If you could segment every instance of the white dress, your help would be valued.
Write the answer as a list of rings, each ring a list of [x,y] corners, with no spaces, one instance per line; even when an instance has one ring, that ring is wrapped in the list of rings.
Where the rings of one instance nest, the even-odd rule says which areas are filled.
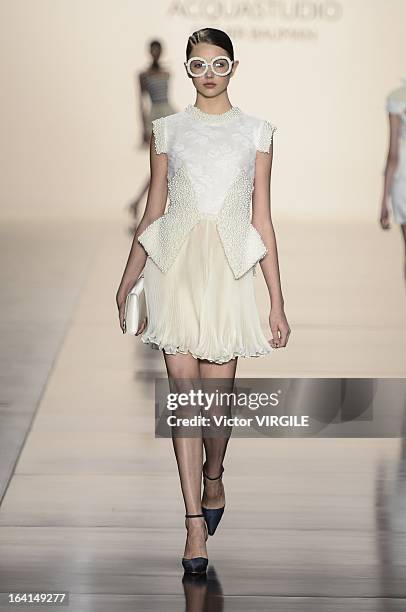
[[[221,114],[208,114],[189,104],[183,111],[153,121],[156,151],[168,155],[168,182],[170,198],[184,197],[185,174],[199,210],[199,220],[189,232],[168,270],[160,259],[160,253],[148,256],[144,270],[144,284],[148,318],[148,324],[141,337],[142,341],[169,354],[190,353],[193,357],[220,364],[236,357],[255,357],[267,355],[274,350],[262,331],[254,291],[255,265],[237,279],[234,275],[220,239],[216,221],[227,195],[233,187],[238,187],[238,177],[243,169],[251,182],[254,178],[256,150],[269,151],[275,127],[268,122],[246,114],[236,106]],[[149,227],[137,239],[145,247],[144,235]],[[268,326],[269,341],[271,333]]]
[[[391,188],[391,199],[394,221],[399,224],[406,224],[406,88],[404,87],[393,92],[388,96],[386,104],[386,111],[400,116],[400,130],[398,146],[398,162]]]

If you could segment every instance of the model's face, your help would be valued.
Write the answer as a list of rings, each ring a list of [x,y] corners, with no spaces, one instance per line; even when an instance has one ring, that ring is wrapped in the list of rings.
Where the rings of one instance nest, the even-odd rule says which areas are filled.
[[[234,74],[239,62],[235,60],[230,74],[223,76],[219,76],[214,73],[211,66],[209,66],[207,71],[204,75],[196,77],[192,77],[187,73],[188,77],[191,78],[196,89],[202,96],[209,98],[214,98],[226,90],[230,79]],[[208,62],[211,62],[213,58],[220,56],[225,56],[229,57],[228,53],[221,47],[205,43],[199,43],[193,47],[189,57],[198,57],[202,58]]]
[[[161,52],[161,47],[157,45],[152,45],[150,49],[151,57],[152,55],[153,59],[157,60],[160,58]]]

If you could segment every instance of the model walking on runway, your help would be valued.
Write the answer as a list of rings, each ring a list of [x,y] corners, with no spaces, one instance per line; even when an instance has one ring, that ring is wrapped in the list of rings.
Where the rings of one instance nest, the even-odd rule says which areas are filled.
[[[389,142],[388,151],[384,175],[384,186],[381,210],[380,222],[383,229],[390,229],[388,200],[391,200],[393,216],[395,223],[399,224],[401,229],[404,242],[404,277],[406,281],[406,79],[403,86],[396,89],[389,94],[386,101],[386,109],[389,115]]]
[[[162,43],[158,40],[152,40],[149,45],[149,49],[152,60],[150,66],[138,75],[140,112],[142,125],[142,146],[150,143],[152,130],[152,120],[172,114],[176,111],[168,100],[168,90],[170,77],[170,73],[161,66],[160,59],[162,51]],[[137,219],[138,209],[142,199],[147,191],[149,186],[150,178],[148,177],[134,201],[130,204],[129,208],[135,219]]]
[[[162,351],[172,391],[183,391],[182,385],[194,380],[224,379],[232,390],[238,358],[267,356],[275,349],[286,346],[291,331],[284,311],[276,241],[270,210],[270,185],[275,127],[268,121],[248,114],[230,103],[227,87],[238,66],[230,38],[221,30],[206,28],[193,33],[187,41],[185,69],[196,90],[196,101],[182,111],[154,120],[150,149],[151,180],[145,213],[137,229],[116,298],[121,328],[125,331],[124,310],[126,296],[143,270],[148,315],[137,332],[144,343]],[[205,573],[208,561],[206,543],[209,535],[213,535],[224,512],[223,462],[229,437],[172,437],[186,511],[187,537],[182,565],[187,573]],[[269,321],[272,338],[268,341],[262,330],[254,292],[254,279],[259,261],[268,288],[271,304]],[[164,213],[168,193],[170,205]],[[202,474],[204,482],[203,499],[201,495]]]

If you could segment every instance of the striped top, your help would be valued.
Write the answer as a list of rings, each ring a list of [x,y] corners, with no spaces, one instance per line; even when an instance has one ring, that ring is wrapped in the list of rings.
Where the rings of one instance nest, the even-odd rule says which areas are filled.
[[[149,74],[144,75],[145,87],[149,94],[152,104],[164,103],[168,103],[168,83],[169,79],[168,75],[164,76],[157,76]]]

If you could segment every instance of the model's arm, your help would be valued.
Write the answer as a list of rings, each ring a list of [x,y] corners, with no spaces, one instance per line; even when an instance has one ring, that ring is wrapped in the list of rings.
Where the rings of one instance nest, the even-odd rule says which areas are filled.
[[[271,216],[271,204],[270,189],[273,154],[273,144],[271,144],[268,152],[257,151],[256,155],[254,189],[252,199],[252,223],[260,234],[268,250],[267,255],[259,262],[269,291],[271,306],[269,321],[273,337],[273,344],[275,348],[286,346],[290,332],[291,331],[284,312],[284,301],[282,293],[276,239]]]
[[[126,297],[133,286],[139,277],[145,265],[147,256],[145,250],[138,241],[138,237],[150,224],[164,213],[168,193],[167,176],[167,154],[157,154],[155,147],[155,137],[152,132],[150,143],[150,167],[151,177],[146,206],[144,214],[139,224],[135,233],[130,251],[124,271],[116,296],[116,301],[119,313],[120,326],[124,334],[124,319],[125,303]]]
[[[400,119],[399,115],[389,112],[389,130],[390,134],[389,139],[389,144],[385,169],[384,176],[384,181],[383,196],[382,200],[380,222],[383,229],[389,228],[389,215],[388,202],[393,179],[398,163],[398,143],[400,127]]]

